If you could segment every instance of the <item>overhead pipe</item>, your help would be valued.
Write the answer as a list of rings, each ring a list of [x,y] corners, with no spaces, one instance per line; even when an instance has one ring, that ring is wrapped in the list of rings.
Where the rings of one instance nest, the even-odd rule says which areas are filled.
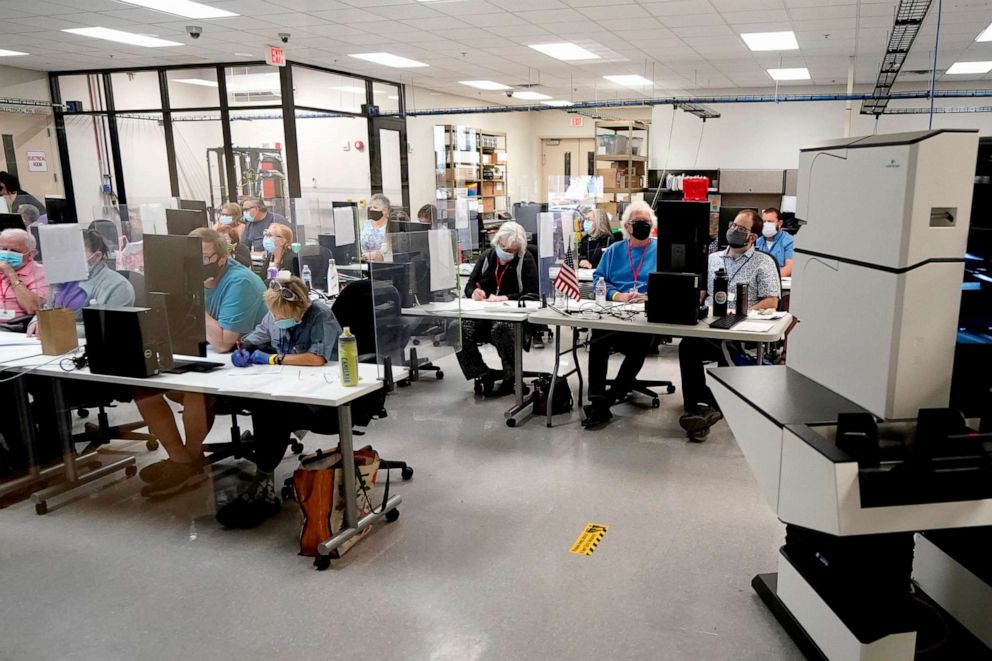
[[[550,106],[535,104],[512,106],[494,106],[408,110],[405,114],[397,113],[384,113],[380,116],[405,116],[410,117],[444,115],[555,111],[569,112],[590,109],[695,104],[810,102],[833,101],[863,101],[874,98],[869,92],[857,94],[797,94],[780,96],[770,95],[751,95],[696,97],[662,97],[638,99],[622,99],[598,101],[580,102],[567,106]],[[992,89],[973,89],[971,90],[937,90],[933,92],[933,98],[979,98],[992,97]],[[929,90],[894,92],[889,95],[890,100],[924,99],[932,98]]]

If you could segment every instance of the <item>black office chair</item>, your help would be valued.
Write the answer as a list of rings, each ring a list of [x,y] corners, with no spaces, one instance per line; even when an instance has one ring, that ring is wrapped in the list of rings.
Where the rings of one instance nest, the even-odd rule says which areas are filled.
[[[327,272],[329,260],[333,258],[333,254],[330,249],[319,245],[306,245],[301,248],[299,255],[301,269],[305,266],[309,267],[311,274],[313,288],[323,291],[327,290]]]
[[[84,424],[84,432],[72,436],[75,444],[86,443],[83,455],[115,440],[135,441],[144,442],[148,451],[156,451],[159,447],[158,439],[153,433],[136,431],[148,426],[143,420],[111,426],[107,412],[107,408],[115,408],[117,404],[131,402],[130,395],[124,392],[113,395],[107,395],[105,389],[98,389],[99,395],[91,399],[83,397],[73,403],[80,418],[89,417],[89,408],[98,408],[97,423],[88,422]]]

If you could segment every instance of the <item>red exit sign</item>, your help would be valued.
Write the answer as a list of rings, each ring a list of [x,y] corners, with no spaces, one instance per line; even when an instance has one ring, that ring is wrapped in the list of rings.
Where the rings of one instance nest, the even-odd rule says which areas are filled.
[[[265,60],[267,64],[274,66],[285,66],[286,62],[285,57],[285,50],[281,48],[273,46],[268,46],[266,50]]]
[[[584,117],[580,115],[571,115],[571,127],[583,127],[584,121]]]

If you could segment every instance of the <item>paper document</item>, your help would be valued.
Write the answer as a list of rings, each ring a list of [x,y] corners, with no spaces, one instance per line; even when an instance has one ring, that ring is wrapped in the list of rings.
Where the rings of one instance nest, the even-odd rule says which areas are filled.
[[[469,225],[468,206],[468,199],[459,197],[455,200],[455,225],[457,229],[467,229]]]
[[[164,235],[168,233],[167,228],[165,208],[159,205],[143,204],[139,208],[139,213],[141,224],[143,234],[149,234]]]
[[[39,236],[42,253],[45,259],[45,277],[49,284],[84,281],[89,278],[89,269],[84,248],[81,225],[75,223],[39,225]]]
[[[731,330],[735,331],[750,332],[769,332],[773,327],[775,323],[760,321],[748,320],[736,324]]]
[[[436,291],[452,289],[456,286],[456,275],[453,250],[450,230],[429,230],[428,234],[429,244],[430,276],[430,291]]]
[[[355,224],[353,207],[334,207],[333,212],[335,241],[335,245],[339,247],[347,245],[351,245],[355,243]]]
[[[761,314],[759,311],[753,310],[748,312],[748,318],[754,320],[775,320],[783,318],[787,312],[775,311],[770,314]]]
[[[780,211],[783,213],[795,213],[797,204],[797,196],[783,195],[781,202],[781,207]]]
[[[271,377],[282,373],[283,366],[279,365],[261,365],[253,364],[246,368],[238,368],[226,370],[227,376],[231,377],[248,378],[254,377],[258,378],[263,377]]]
[[[555,253],[554,246],[554,214],[550,212],[541,212],[538,217],[539,233],[538,237],[539,257],[541,258],[554,257]]]

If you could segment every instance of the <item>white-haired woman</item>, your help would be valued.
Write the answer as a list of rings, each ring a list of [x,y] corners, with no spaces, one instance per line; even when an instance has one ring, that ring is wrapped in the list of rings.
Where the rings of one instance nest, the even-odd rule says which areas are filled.
[[[647,334],[601,331],[593,330],[590,335],[589,366],[589,386],[590,404],[584,407],[585,418],[582,424],[589,429],[607,423],[612,416],[609,408],[626,397],[643,364],[653,337]],[[608,300],[619,302],[640,302],[646,299],[648,275],[657,269],[657,241],[650,236],[657,225],[657,217],[649,204],[643,201],[635,201],[626,207],[622,217],[621,229],[625,240],[613,244],[606,249],[593,276],[594,282],[603,277],[606,284]],[[610,388],[606,389],[608,361],[611,350],[622,352],[625,357]]]
[[[578,267],[583,268],[596,268],[601,260],[603,252],[614,241],[608,213],[604,210],[596,208],[589,211],[583,222],[582,235],[578,248]]]
[[[492,239],[490,248],[481,254],[466,284],[464,296],[480,301],[499,302],[524,298],[537,299],[539,291],[538,269],[535,259],[527,250],[526,233],[521,225],[513,221],[502,224]],[[473,320],[464,320],[462,326],[462,349],[456,355],[465,378],[479,381],[486,396],[503,396],[513,392],[515,374],[513,329],[511,323]],[[502,370],[489,369],[480,353],[478,344],[485,342],[494,344],[501,361]],[[496,379],[501,379],[500,387],[494,388]]]

